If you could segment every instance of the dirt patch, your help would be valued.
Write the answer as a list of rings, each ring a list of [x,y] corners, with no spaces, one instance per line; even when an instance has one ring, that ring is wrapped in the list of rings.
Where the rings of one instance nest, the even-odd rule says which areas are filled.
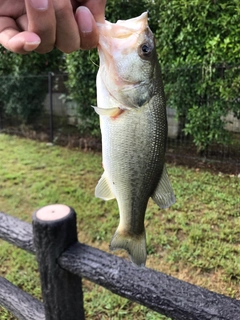
[[[181,154],[171,153],[167,152],[166,157],[166,161],[173,164],[185,166],[189,168],[202,169],[211,171],[211,172],[228,174],[233,175],[239,175],[240,173],[240,164],[239,162],[226,159],[224,160],[213,160],[208,158],[204,158],[196,156],[189,156],[185,153]]]

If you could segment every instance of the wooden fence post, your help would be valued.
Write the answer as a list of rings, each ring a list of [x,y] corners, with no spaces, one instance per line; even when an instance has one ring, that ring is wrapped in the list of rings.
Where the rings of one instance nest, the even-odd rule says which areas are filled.
[[[57,204],[44,207],[35,212],[33,216],[33,238],[39,267],[41,282],[42,292],[45,310],[46,320],[84,320],[83,296],[82,289],[82,283],[81,278],[64,270],[58,265],[57,260],[62,253],[71,245],[77,242],[76,215],[73,209],[65,205]]]

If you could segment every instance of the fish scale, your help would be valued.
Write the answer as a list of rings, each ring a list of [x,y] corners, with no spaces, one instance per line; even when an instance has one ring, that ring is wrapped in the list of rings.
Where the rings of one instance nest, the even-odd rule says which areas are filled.
[[[144,220],[147,204],[150,197],[162,208],[166,208],[175,202],[175,197],[167,173],[165,165],[165,155],[167,132],[166,106],[160,68],[157,59],[153,35],[150,30],[147,23],[147,14],[145,13],[139,17],[123,21],[119,21],[115,24],[106,21],[105,24],[99,25],[99,32],[100,36],[99,43],[100,68],[97,77],[97,106],[94,110],[99,113],[102,137],[102,152],[104,172],[95,190],[95,195],[101,199],[108,200],[116,198],[119,209],[120,220],[119,225],[110,243],[110,250],[125,249],[129,254],[132,261],[138,265],[145,265],[147,255],[146,250],[146,238]]]

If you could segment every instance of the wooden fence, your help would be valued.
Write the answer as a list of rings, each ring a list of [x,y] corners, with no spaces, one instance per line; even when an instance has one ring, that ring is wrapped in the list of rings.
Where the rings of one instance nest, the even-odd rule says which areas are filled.
[[[81,281],[82,277],[106,288],[114,293],[143,305],[159,313],[176,320],[240,320],[240,301],[204,289],[159,272],[146,268],[141,268],[124,259],[78,242],[76,224],[76,215],[73,209],[63,205],[51,205],[42,208],[33,215],[33,221],[32,225],[0,212],[0,238],[36,255],[38,261],[42,288],[43,303],[15,286],[0,276],[0,304],[7,309],[19,319],[26,320],[81,320],[85,319],[84,315],[83,296]]]

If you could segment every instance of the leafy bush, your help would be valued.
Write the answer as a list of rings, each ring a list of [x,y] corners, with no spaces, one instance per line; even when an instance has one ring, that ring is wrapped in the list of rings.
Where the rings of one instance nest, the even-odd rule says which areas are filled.
[[[224,129],[226,122],[225,118],[230,111],[233,111],[236,117],[240,117],[240,102],[239,98],[240,78],[240,69],[238,66],[234,67],[226,66],[210,66],[197,65],[194,67],[186,66],[180,67],[164,68],[165,89],[168,100],[168,105],[176,109],[178,114],[178,118],[180,122],[180,127],[183,133],[191,135],[198,151],[204,151],[211,143],[228,144],[232,141],[229,132]]]
[[[215,1],[209,0],[193,0],[189,1],[183,0],[157,0],[153,2],[149,1],[150,17],[156,31],[157,47],[159,58],[164,68],[164,82],[169,106],[176,108],[183,130],[186,124],[184,132],[191,135],[199,150],[203,150],[210,144],[214,142],[223,143],[229,142],[229,135],[224,129],[225,124],[224,118],[229,111],[233,111],[236,116],[240,117],[240,102],[239,98],[240,86],[240,68],[239,64],[240,52],[240,2],[236,0],[230,2],[226,0]]]
[[[39,76],[34,78],[27,75],[17,75],[13,76],[4,76],[0,77],[0,93],[1,97],[0,100],[3,105],[3,109],[6,115],[19,120],[24,123],[29,123],[35,119],[40,116],[43,111],[43,102],[45,98],[47,91],[47,76]]]
[[[55,50],[47,55],[40,55],[34,52],[28,55],[18,55],[10,52],[0,46],[0,105],[5,115],[15,119],[17,119],[24,123],[29,123],[38,117],[43,111],[43,102],[48,91],[47,86],[47,73],[50,71],[58,70],[60,66],[64,64],[63,54],[59,51]]]
[[[92,107],[96,105],[96,76],[98,68],[98,56],[96,50],[90,51],[77,51],[70,54],[66,56],[66,70],[68,74],[68,79],[66,83],[71,99],[77,102],[78,124],[79,132],[85,135],[90,135],[96,136],[100,134],[99,123],[98,117]]]
[[[224,128],[226,122],[225,118],[230,111],[234,112],[235,116],[239,117],[240,113],[240,102],[238,97],[240,85],[240,72],[239,68],[231,67],[232,68],[220,67],[215,67],[205,70],[202,67],[202,79],[194,85],[198,85],[198,89],[197,96],[203,99],[196,105],[189,108],[187,115],[187,123],[184,131],[193,136],[193,140],[199,151],[205,150],[211,143],[227,144],[231,144],[231,135]]]

